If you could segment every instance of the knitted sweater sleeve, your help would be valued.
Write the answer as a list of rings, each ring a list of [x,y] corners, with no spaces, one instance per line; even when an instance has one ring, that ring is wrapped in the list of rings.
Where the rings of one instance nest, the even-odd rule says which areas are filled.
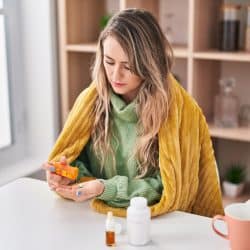
[[[147,198],[148,202],[148,205],[152,205],[160,200],[163,187],[160,175],[160,173],[156,173],[155,176],[138,179],[129,180],[127,176],[121,176],[117,175],[112,178],[106,180],[102,180],[105,186],[104,192],[99,196],[97,198],[104,201],[108,202],[109,205],[115,207],[126,207],[129,205],[131,197],[141,196]]]
[[[192,213],[198,214],[211,217],[217,214],[224,214],[223,208],[221,194],[219,178],[216,161],[214,155],[211,139],[210,138],[208,126],[206,122],[205,118],[202,114],[200,120],[201,138],[200,156],[199,165],[199,185],[197,194],[195,202],[193,206]]]

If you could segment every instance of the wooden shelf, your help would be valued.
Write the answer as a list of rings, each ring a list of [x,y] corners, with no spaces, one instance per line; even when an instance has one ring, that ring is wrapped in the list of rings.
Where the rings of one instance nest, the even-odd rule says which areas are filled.
[[[96,52],[97,46],[97,44],[95,43],[88,43],[84,44],[69,44],[64,47],[66,47],[66,51],[77,52],[94,52],[92,53]]]
[[[218,138],[234,140],[250,142],[250,128],[245,127],[233,128],[221,128],[217,127],[212,124],[209,124],[209,125],[211,136]]]
[[[220,79],[230,77],[235,77],[237,84],[236,93],[240,100],[240,104],[249,104],[249,98],[250,86],[248,78],[250,58],[250,53],[244,51],[234,52],[222,52],[212,48],[216,48],[218,41],[218,32],[219,12],[222,4],[222,0],[213,0],[205,1],[187,0],[183,6],[182,0],[171,0],[165,1],[161,0],[112,0],[108,1],[92,0],[56,0],[58,11],[58,33],[59,53],[61,105],[61,126],[63,125],[76,98],[79,94],[91,81],[91,72],[90,67],[94,57],[97,47],[97,40],[100,33],[100,20],[106,13],[111,13],[131,7],[142,8],[151,11],[158,20],[164,32],[166,28],[165,18],[167,13],[172,13],[176,16],[173,20],[174,39],[175,43],[171,44],[173,49],[174,57],[173,72],[179,77],[181,82],[185,88],[194,98],[202,109],[208,121],[213,116],[214,104],[214,98],[218,91],[218,83]],[[249,169],[249,162],[250,128],[242,128],[228,129],[216,127],[210,123],[210,130],[212,137],[218,138],[216,148],[216,160],[222,163],[222,166],[226,165],[233,161],[237,161],[242,158]],[[165,11],[165,5],[170,8]],[[186,28],[186,32],[179,32]]]
[[[248,192],[249,193],[245,193],[239,196],[240,197],[231,198],[223,195],[223,205],[224,207],[230,204],[235,203],[245,202],[249,200],[250,198],[250,193]]]
[[[66,51],[77,52],[96,52],[97,44],[98,43],[86,43],[82,44],[69,44],[65,46]],[[174,45],[173,47],[174,55],[177,58],[187,58],[188,56],[188,51],[187,47],[183,46]]]
[[[176,45],[172,45],[173,50],[174,54],[174,57],[179,58],[188,58],[188,50],[187,46]]]
[[[209,50],[207,51],[194,52],[192,56],[196,59],[206,59],[211,60],[228,61],[233,61],[246,62],[250,62],[250,53],[244,52],[246,51],[232,52],[223,52],[215,50]]]

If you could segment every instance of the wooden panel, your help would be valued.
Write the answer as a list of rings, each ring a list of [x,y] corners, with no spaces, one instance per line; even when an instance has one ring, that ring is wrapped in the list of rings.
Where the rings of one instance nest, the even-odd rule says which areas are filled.
[[[150,11],[159,21],[159,0],[126,0],[125,3],[125,8],[141,8]]]
[[[59,89],[60,93],[60,109],[61,113],[60,114],[61,118],[60,122],[60,126],[61,128],[65,118],[68,111],[69,104],[68,103],[68,93],[69,89],[68,82],[68,67],[67,54],[64,48],[65,48],[66,42],[66,33],[67,28],[66,23],[66,5],[65,0],[58,0],[57,3],[57,7],[58,27],[59,49],[59,71],[60,75],[59,79],[60,83]]]
[[[200,50],[204,50],[212,48],[216,48],[218,43],[218,33],[219,23],[218,25],[219,17],[219,13],[221,2],[221,0],[211,0],[207,1],[195,0],[194,18],[194,49],[195,51]]]
[[[215,49],[218,43],[218,26],[220,6],[223,0],[185,0],[186,4],[181,6],[173,14],[181,16],[184,12],[188,13],[187,27],[188,43],[186,47],[174,47],[175,57],[180,59],[176,59],[174,70],[177,73],[184,79],[185,87],[191,95],[193,95],[203,110],[208,120],[211,121],[213,116],[214,95],[218,92],[218,81],[224,74],[231,77],[231,72],[238,80],[240,73],[245,80],[236,88],[245,94],[240,96],[242,103],[249,103],[248,99],[249,87],[246,67],[248,67],[248,63],[240,64],[237,62],[249,62],[250,54],[242,52],[232,53],[227,53],[219,52]],[[58,5],[59,45],[61,104],[62,119],[63,123],[76,98],[83,89],[91,82],[90,71],[91,59],[94,55],[96,48],[96,43],[100,30],[100,18],[107,13],[112,13],[119,9],[121,10],[134,7],[149,10],[159,21],[163,15],[161,6],[162,2],[169,2],[173,4],[172,0],[70,0],[57,0]],[[249,128],[226,129],[218,129],[211,124],[210,131],[213,137],[216,138],[216,159],[222,166],[219,172],[223,172],[224,166],[238,159],[243,159],[247,166],[250,167],[249,153]],[[182,26],[182,24],[176,23],[178,33],[178,27]],[[177,0],[178,5],[184,0]],[[229,66],[225,67],[228,62],[232,62]],[[250,180],[250,175],[248,175],[248,180]],[[239,71],[234,69],[238,67]]]
[[[193,52],[194,48],[194,29],[195,17],[194,12],[195,14],[195,0],[189,0],[188,4],[188,47],[189,51]]]
[[[91,76],[90,67],[92,63],[94,58],[94,54],[92,53],[85,53],[71,52],[68,54],[69,66],[68,82],[69,88],[68,96],[69,104],[69,109],[71,109],[74,102],[79,93],[90,84],[91,80]]]
[[[187,90],[187,60],[185,59],[178,59],[176,58],[173,65],[172,72],[175,76],[176,78],[183,87]]]
[[[225,207],[233,203],[240,203],[248,201],[250,198],[250,193],[248,189],[247,191],[246,191],[241,195],[237,197],[233,198],[228,197],[224,196],[223,197],[223,206]]]
[[[220,128],[216,127],[212,124],[209,124],[210,132],[213,137],[226,139],[242,141],[250,142],[250,128],[245,127],[233,128]]]
[[[242,52],[244,51],[236,52],[223,52],[215,50],[209,50],[207,51],[195,52],[194,54],[194,58],[203,59],[217,60],[230,61],[249,62],[250,62],[250,53]]]
[[[97,43],[86,43],[84,44],[79,44],[67,45],[66,48],[67,51],[84,52],[96,52],[97,48]]]
[[[195,60],[194,62],[194,66],[193,73],[194,71],[193,82],[193,95],[196,100],[202,109],[204,113],[208,120],[208,121],[212,120],[213,116],[213,112],[214,98],[216,94],[217,92],[218,94],[218,83],[220,75],[220,63],[216,61],[199,60]]]
[[[172,48],[174,52],[174,57],[177,58],[187,58],[188,56],[188,51],[187,47],[183,46],[172,46]]]
[[[95,42],[97,39],[100,32],[100,21],[101,17],[105,14],[105,0],[67,0],[66,3],[67,27],[68,27],[67,42],[68,44],[75,43],[82,43]]]

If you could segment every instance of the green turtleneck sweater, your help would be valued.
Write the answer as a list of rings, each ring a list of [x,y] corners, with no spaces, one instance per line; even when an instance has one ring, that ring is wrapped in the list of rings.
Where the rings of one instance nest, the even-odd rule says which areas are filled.
[[[115,207],[128,207],[131,198],[137,196],[142,196],[148,199],[148,205],[152,205],[160,200],[163,187],[162,184],[159,170],[152,175],[144,178],[136,179],[137,173],[137,162],[133,157],[133,152],[135,148],[137,133],[137,123],[138,119],[135,110],[135,103],[133,102],[126,104],[122,98],[112,93],[111,96],[111,106],[112,132],[111,143],[115,156],[116,164],[114,168],[112,165],[112,158],[110,157],[106,160],[102,171],[101,172],[100,162],[92,148],[92,143],[91,138],[82,151],[78,158],[70,164],[79,167],[79,174],[78,179],[84,176],[93,176],[102,180],[105,186],[104,191],[98,198],[104,201],[109,205]]]

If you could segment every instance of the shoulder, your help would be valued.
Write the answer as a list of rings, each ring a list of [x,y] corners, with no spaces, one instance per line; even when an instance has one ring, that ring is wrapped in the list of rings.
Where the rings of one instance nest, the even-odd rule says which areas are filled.
[[[81,114],[82,116],[88,114],[93,113],[94,108],[94,104],[96,100],[97,96],[97,93],[96,86],[95,82],[92,82],[89,86],[82,91],[77,97],[69,113],[67,120],[68,121],[77,117]]]
[[[90,83],[88,87],[83,90],[82,91],[78,96],[76,100],[76,101],[80,99],[80,100],[84,98],[90,98],[97,95],[96,85],[95,81],[94,81]]]
[[[96,99],[97,95],[96,83],[94,81],[90,83],[90,85],[81,92],[80,93],[77,97],[74,103],[72,110],[79,109],[79,108],[83,108],[87,105],[90,104],[92,107]]]

